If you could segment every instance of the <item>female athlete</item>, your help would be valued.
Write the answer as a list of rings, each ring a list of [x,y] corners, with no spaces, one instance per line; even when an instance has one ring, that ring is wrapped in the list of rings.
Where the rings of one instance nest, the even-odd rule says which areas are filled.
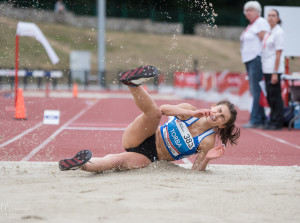
[[[186,103],[175,105],[165,104],[159,107],[156,104],[149,94],[140,84],[158,75],[158,70],[152,66],[143,66],[136,69],[120,73],[119,78],[122,83],[128,86],[131,93],[137,106],[142,112],[126,129],[122,138],[122,144],[126,151],[119,154],[110,154],[104,157],[92,157],[91,151],[85,150],[78,152],[73,158],[61,160],[58,165],[61,171],[79,169],[91,172],[101,172],[107,170],[126,170],[146,167],[153,162],[162,160],[171,161],[178,160],[190,155],[197,153],[198,154],[193,164],[192,169],[201,171],[205,170],[209,161],[221,157],[225,151],[225,146],[228,142],[235,145],[240,135],[240,129],[235,127],[235,123],[237,112],[233,104],[226,100],[221,101],[209,109],[198,109],[190,104]],[[160,126],[159,125],[163,115],[169,117],[169,121]],[[219,137],[223,145],[215,147],[215,137]]]

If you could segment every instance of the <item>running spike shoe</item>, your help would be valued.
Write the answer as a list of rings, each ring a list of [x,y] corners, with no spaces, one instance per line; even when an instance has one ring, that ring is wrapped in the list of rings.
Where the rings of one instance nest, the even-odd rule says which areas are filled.
[[[119,81],[126,85],[134,87],[136,87],[147,81],[152,78],[158,76],[158,69],[155,67],[148,65],[146,66],[142,66],[135,69],[119,73]]]
[[[92,152],[88,150],[83,150],[79,152],[72,158],[68,159],[66,159],[59,161],[59,168],[61,171],[70,170],[74,170],[78,169],[85,164],[90,160],[92,156]]]

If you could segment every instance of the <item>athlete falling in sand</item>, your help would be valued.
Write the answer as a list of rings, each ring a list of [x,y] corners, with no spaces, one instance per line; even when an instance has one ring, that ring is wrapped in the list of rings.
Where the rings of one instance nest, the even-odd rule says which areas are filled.
[[[104,157],[92,157],[92,152],[88,150],[84,150],[77,153],[73,158],[61,160],[58,165],[61,171],[79,169],[91,172],[101,172],[107,170],[126,170],[146,167],[153,162],[162,160],[171,161],[178,160],[190,155],[198,153],[191,169],[201,171],[205,170],[210,160],[219,158],[225,153],[225,146],[228,142],[235,145],[240,135],[240,129],[235,127],[235,123],[237,112],[233,104],[226,100],[221,101],[209,109],[198,109],[190,104],[186,103],[175,105],[165,104],[159,107],[155,103],[148,92],[145,91],[141,84],[151,78],[158,76],[158,69],[152,66],[143,66],[136,69],[120,73],[119,79],[123,84],[127,85],[134,99],[136,105],[142,112],[126,129],[122,138],[122,144],[127,152],[116,154],[110,154]],[[169,116],[169,121],[160,127],[159,124],[163,115]],[[219,137],[224,145],[215,147],[215,137]]]

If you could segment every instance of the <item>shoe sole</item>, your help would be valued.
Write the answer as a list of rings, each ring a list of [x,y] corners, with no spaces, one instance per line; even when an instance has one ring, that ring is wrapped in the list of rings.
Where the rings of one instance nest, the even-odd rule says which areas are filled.
[[[118,75],[120,76],[119,81],[126,85],[130,85],[137,86],[145,82],[154,77],[158,76],[158,69],[152,66],[148,65],[149,66],[143,66],[130,71],[122,72]]]
[[[74,170],[78,169],[85,164],[90,160],[92,156],[92,152],[88,150],[84,150],[79,152],[72,158],[68,159],[66,159],[59,161],[59,169],[62,171],[70,170]],[[80,159],[83,153],[87,155],[81,159]]]

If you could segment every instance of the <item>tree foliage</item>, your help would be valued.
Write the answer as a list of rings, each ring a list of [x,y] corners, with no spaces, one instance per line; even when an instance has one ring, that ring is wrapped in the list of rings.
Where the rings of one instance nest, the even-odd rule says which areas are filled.
[[[160,11],[177,10],[186,12],[197,11],[197,7],[201,4],[206,3],[212,3],[215,10],[217,11],[240,12],[247,0],[158,0],[160,1],[154,0],[106,0],[107,6],[113,6],[119,8],[121,8],[125,6],[130,9],[136,9],[153,8]],[[49,9],[53,9],[55,4],[56,0],[0,0],[0,1],[5,2],[10,2],[19,7],[39,7]],[[82,13],[83,14],[87,13],[92,13],[96,7],[97,3],[97,0],[64,0],[64,1],[68,8],[80,8]],[[259,0],[262,6],[268,5],[289,6],[300,6],[300,0]]]
[[[184,25],[184,33],[193,33],[193,28],[195,23],[208,23],[211,25],[244,26],[247,24],[243,14],[243,5],[249,0],[157,0],[106,0],[107,12],[107,17],[139,18],[150,18],[152,21],[179,22]],[[97,0],[64,0],[67,9],[79,15],[97,15]],[[56,0],[0,0],[1,1],[13,3],[17,7],[28,7],[39,8],[53,11]],[[259,0],[262,6],[268,5],[287,6],[300,6],[300,0]]]

